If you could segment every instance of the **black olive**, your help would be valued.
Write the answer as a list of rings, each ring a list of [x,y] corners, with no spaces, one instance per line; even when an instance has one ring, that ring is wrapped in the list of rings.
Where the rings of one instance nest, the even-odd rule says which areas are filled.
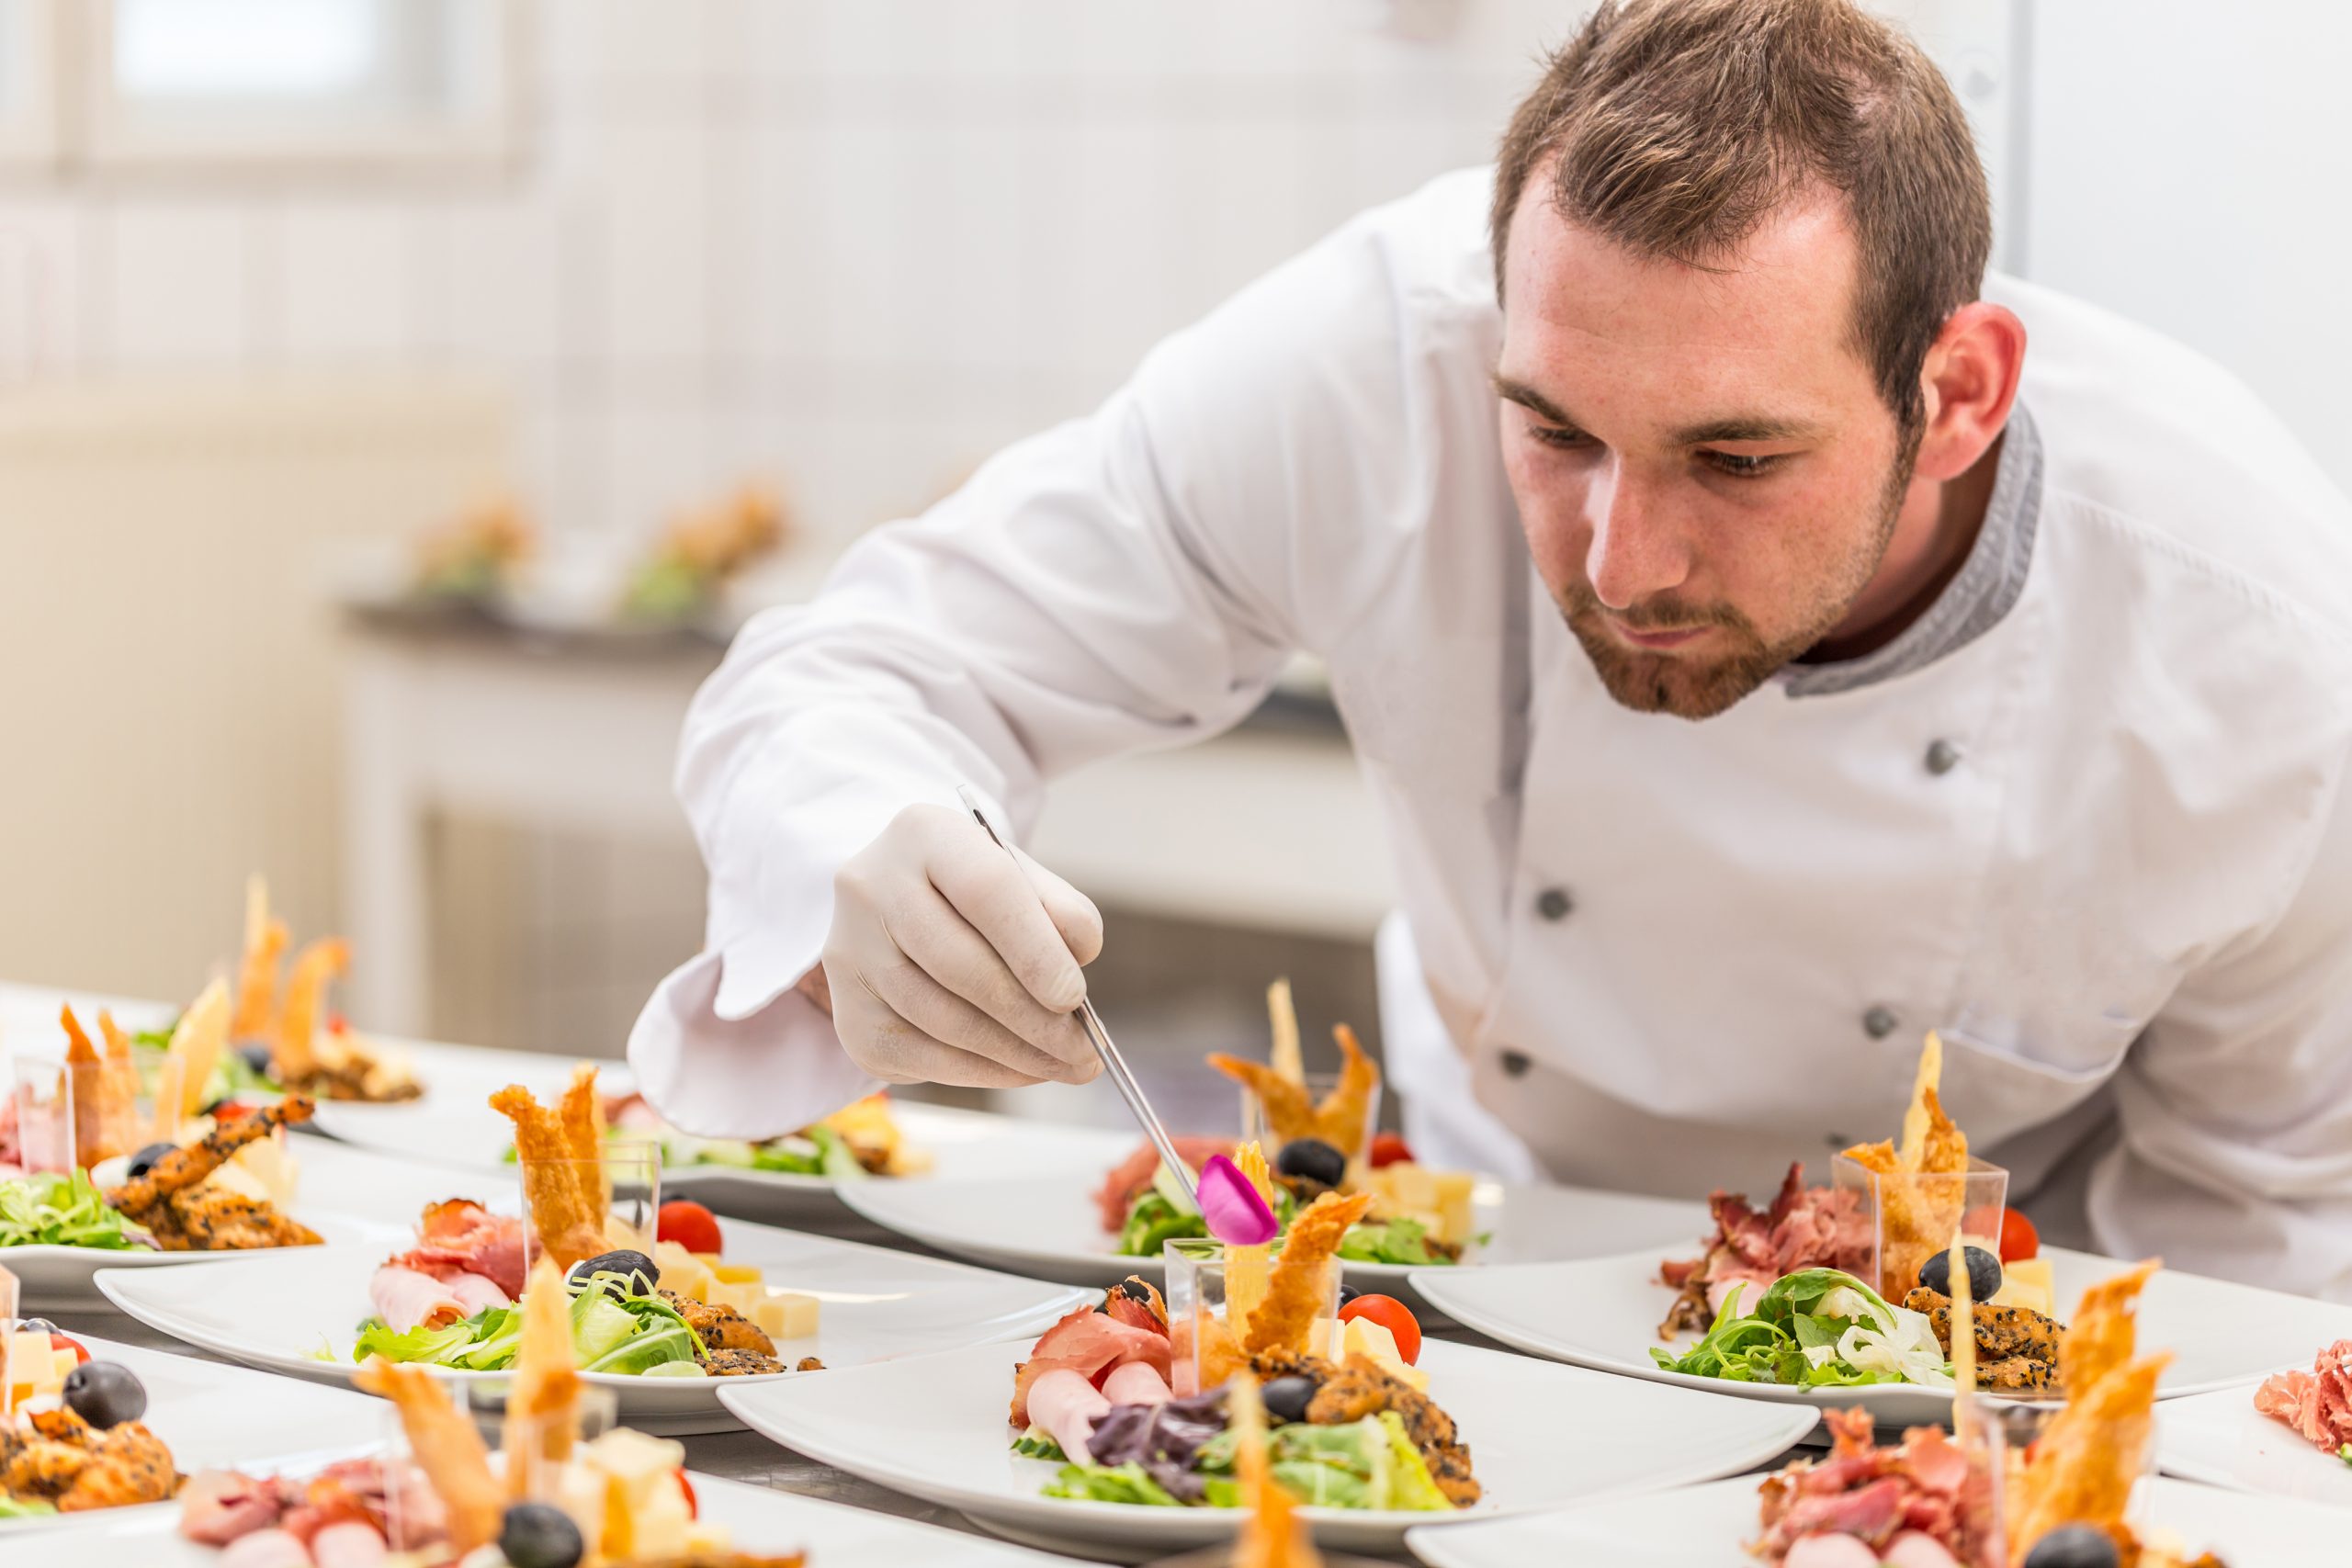
[[[2023,1568],[2118,1568],[2120,1554],[2113,1540],[2103,1530],[2094,1527],[2078,1525],[2061,1528],[2042,1537],[2026,1556]]]
[[[1320,1139],[1302,1138],[1286,1143],[1277,1154],[1276,1168],[1282,1175],[1315,1182],[1328,1188],[1336,1188],[1345,1179],[1346,1157],[1333,1145]]]
[[[1982,1247],[1969,1246],[1964,1248],[1973,1301],[1981,1303],[1989,1301],[2001,1288],[2004,1277],[2000,1263],[1994,1254]],[[1950,1256],[1948,1251],[1940,1251],[1930,1256],[1922,1265],[1917,1280],[1921,1286],[1938,1294],[1951,1296]]]
[[[148,1174],[161,1158],[175,1151],[177,1145],[165,1142],[158,1142],[142,1146],[131,1156],[127,1170],[127,1177],[135,1178]]]
[[[1263,1384],[1261,1401],[1268,1416],[1280,1423],[1296,1423],[1306,1420],[1308,1404],[1317,1392],[1317,1385],[1312,1378],[1304,1375],[1293,1374],[1275,1378]]]
[[[62,1393],[67,1406],[91,1427],[103,1429],[140,1419],[148,1405],[147,1393],[131,1371],[118,1363],[93,1360],[75,1367],[65,1378]]]
[[[573,1266],[567,1275],[567,1281],[575,1294],[583,1288],[592,1276],[601,1273],[640,1277],[642,1282],[638,1287],[640,1293],[650,1292],[658,1283],[660,1276],[658,1269],[650,1258],[644,1253],[629,1249],[619,1249],[582,1260]]]
[[[267,1043],[255,1042],[237,1047],[237,1055],[254,1074],[268,1077],[274,1071],[274,1057],[272,1049]]]
[[[1361,1289],[1348,1284],[1343,1281],[1339,1288],[1338,1303],[1342,1307],[1364,1293]]]
[[[60,1332],[52,1322],[44,1318],[36,1317],[19,1320],[15,1326],[17,1332],[36,1333],[54,1336]]]
[[[523,1502],[506,1507],[498,1540],[499,1551],[512,1568],[575,1568],[585,1554],[585,1545],[578,1527],[563,1510],[545,1503]]]

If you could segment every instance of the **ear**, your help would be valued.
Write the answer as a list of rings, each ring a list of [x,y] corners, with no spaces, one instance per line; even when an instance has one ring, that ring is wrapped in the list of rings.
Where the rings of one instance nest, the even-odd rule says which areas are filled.
[[[1954,479],[1973,467],[2002,432],[2017,393],[2026,346],[2025,326],[2012,311],[1996,305],[1978,301],[1962,307],[1949,318],[1926,356],[1921,372],[1927,418],[1915,470],[1918,478],[1939,480]]]

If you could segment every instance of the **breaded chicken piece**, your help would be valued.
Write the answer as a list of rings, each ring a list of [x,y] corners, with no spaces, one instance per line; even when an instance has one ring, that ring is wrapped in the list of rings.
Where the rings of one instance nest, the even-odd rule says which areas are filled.
[[[313,1115],[313,1104],[305,1095],[288,1094],[277,1105],[264,1107],[234,1119],[220,1122],[198,1144],[165,1154],[143,1175],[129,1180],[104,1194],[108,1205],[136,1219],[167,1195],[195,1187],[246,1145],[270,1134],[277,1128],[307,1121]]]
[[[747,1351],[772,1358],[775,1348],[769,1335],[732,1308],[707,1303],[662,1288],[659,1296],[678,1312],[707,1349]]]
[[[746,1349],[718,1348],[708,1351],[699,1361],[708,1376],[717,1377],[761,1375],[782,1372],[785,1369],[781,1361],[773,1356]]]
[[[166,1501],[177,1493],[179,1478],[167,1447],[140,1422],[125,1422],[98,1435],[87,1463],[55,1503],[62,1513]]]
[[[1977,1370],[1978,1386],[1984,1389],[2007,1392],[2054,1394],[2061,1391],[2059,1370],[2054,1364],[2026,1356],[2014,1356],[2005,1359],[1979,1363]]]
[[[1979,1357],[1989,1362],[2020,1356],[2055,1364],[2064,1330],[2053,1319],[2039,1312],[2021,1306],[1978,1303],[1972,1309]],[[1939,1341],[1949,1354],[1951,1340],[1951,1303],[1948,1296],[1917,1286],[1905,1298],[1903,1306],[1928,1315]]]
[[[1327,1370],[1306,1411],[1307,1421],[1318,1425],[1341,1425],[1390,1410],[1398,1416],[1408,1437],[1423,1457],[1440,1491],[1459,1507],[1478,1502],[1483,1489],[1473,1475],[1469,1450],[1460,1442],[1453,1419],[1426,1395],[1396,1379],[1365,1356],[1351,1354],[1342,1367]]]
[[[267,1201],[214,1188],[170,1193],[145,1213],[142,1220],[161,1248],[167,1251],[219,1251],[321,1245],[322,1237]]]

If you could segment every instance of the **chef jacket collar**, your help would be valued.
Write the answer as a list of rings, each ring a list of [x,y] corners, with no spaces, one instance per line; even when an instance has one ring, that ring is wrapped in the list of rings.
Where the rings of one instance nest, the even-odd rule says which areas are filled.
[[[2042,491],[2043,451],[2038,430],[2027,408],[2019,401],[2008,420],[1984,519],[1962,570],[1922,615],[1885,646],[1855,659],[1810,665],[1788,664],[1774,676],[1789,698],[1842,694],[1910,673],[1954,652],[1988,631],[2005,616],[2023,592],[2032,552]]]

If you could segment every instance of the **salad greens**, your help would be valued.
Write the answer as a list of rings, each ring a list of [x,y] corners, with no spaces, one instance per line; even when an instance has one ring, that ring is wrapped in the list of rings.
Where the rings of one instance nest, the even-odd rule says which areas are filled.
[[[1697,1377],[1811,1387],[1908,1382],[1936,1388],[1952,1387],[1950,1366],[1927,1315],[1891,1304],[1855,1276],[1829,1269],[1811,1269],[1783,1276],[1764,1292],[1752,1312],[1741,1311],[1748,1285],[1736,1286],[1706,1336],[1685,1353],[1652,1348],[1651,1355],[1661,1369]]]
[[[209,1106],[219,1100],[250,1095],[277,1095],[283,1092],[283,1086],[252,1066],[238,1050],[220,1052],[205,1081],[198,1104]],[[151,1098],[156,1093],[171,1039],[177,1022],[161,1029],[137,1032],[130,1035],[142,1093]]]
[[[55,1506],[48,1501],[36,1499],[18,1499],[0,1493],[0,1520],[54,1516],[57,1512]]]
[[[148,1245],[142,1234],[119,1213],[108,1207],[85,1171],[78,1169],[64,1175],[41,1175],[0,1180],[0,1247],[37,1245],[53,1245],[115,1250],[144,1249]]]
[[[570,1305],[575,1364],[582,1371],[643,1375],[670,1363],[695,1364],[701,1342],[678,1311],[656,1293],[637,1289],[642,1278],[602,1271],[593,1276]],[[512,1367],[519,1351],[523,1315],[518,1304],[490,1308],[445,1327],[394,1331],[379,1317],[363,1322],[351,1359],[358,1363],[379,1354],[392,1361],[423,1362],[470,1371],[498,1371]],[[693,1375],[683,1371],[661,1375]]]
[[[1396,1413],[1384,1411],[1350,1423],[1329,1425],[1293,1423],[1273,1427],[1267,1437],[1269,1467],[1273,1477],[1304,1506],[1356,1510],[1450,1511],[1453,1506],[1439,1489]],[[1044,1492],[1048,1496],[1167,1506],[1182,1505],[1136,1461],[1115,1466],[1066,1462]],[[1234,1478],[1234,1437],[1229,1430],[1210,1438],[1198,1451],[1193,1466],[1205,1480],[1204,1505],[1221,1507],[1239,1506],[1239,1484]]]
[[[1449,1265],[1459,1260],[1430,1247],[1427,1227],[1421,1221],[1400,1216],[1385,1221],[1362,1224],[1348,1230],[1338,1251],[1342,1260],[1405,1266]],[[1133,1201],[1115,1248],[1125,1256],[1158,1257],[1166,1240],[1206,1235],[1205,1224],[1197,1212],[1185,1208],[1158,1186],[1147,1190]],[[1297,1206],[1289,1190],[1277,1183],[1273,1200],[1277,1221],[1286,1231]]]

